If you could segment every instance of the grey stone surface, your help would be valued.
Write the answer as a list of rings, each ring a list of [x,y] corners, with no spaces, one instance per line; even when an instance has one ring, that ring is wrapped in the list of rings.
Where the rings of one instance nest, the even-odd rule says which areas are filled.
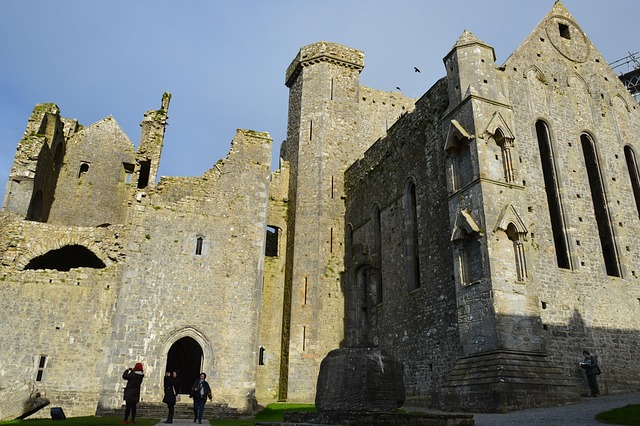
[[[245,413],[273,401],[314,402],[320,362],[335,348],[359,346],[379,347],[403,364],[407,403],[465,411],[510,410],[568,401],[587,391],[584,373],[577,365],[584,347],[598,355],[605,372],[599,379],[603,395],[640,390],[638,359],[640,224],[635,194],[640,128],[639,106],[561,2],[557,3],[502,65],[496,63],[492,46],[465,30],[444,57],[444,75],[418,99],[360,86],[364,52],[324,41],[302,47],[285,75],[290,97],[287,137],[280,150],[281,169],[270,173],[272,142],[267,133],[239,129],[227,155],[199,177],[158,177],[170,96],[165,94],[160,108],[144,113],[140,143],[136,149],[111,116],[86,127],[62,116],[56,104],[37,104],[17,147],[0,218],[0,381],[41,379],[52,403],[71,416],[118,409],[122,401],[122,370],[138,360],[146,365],[142,402],[160,403],[164,371],[173,360],[184,359],[190,375],[207,371],[217,403]],[[277,231],[277,253],[265,257],[267,227]],[[74,261],[91,261],[70,269],[59,266]]]

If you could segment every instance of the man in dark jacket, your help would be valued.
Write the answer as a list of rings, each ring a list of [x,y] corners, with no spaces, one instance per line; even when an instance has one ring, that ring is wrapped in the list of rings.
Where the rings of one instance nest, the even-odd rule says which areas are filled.
[[[212,400],[212,395],[211,388],[206,380],[206,374],[202,372],[198,378],[191,387],[191,396],[193,399],[194,404],[193,408],[194,414],[194,424],[197,420],[201,425],[202,421],[203,412],[206,399]]]
[[[144,377],[143,366],[141,363],[136,363],[134,367],[128,369],[123,373],[122,378],[127,381],[124,391],[124,398],[126,405],[124,419],[120,424],[126,424],[131,413],[131,422],[135,424],[136,410],[136,406],[140,399],[140,388]]]
[[[591,396],[596,397],[600,394],[598,385],[597,380],[597,376],[600,370],[597,362],[597,358],[588,351],[584,349],[583,354],[584,359],[580,364],[581,368],[585,369],[588,384],[591,392]]]

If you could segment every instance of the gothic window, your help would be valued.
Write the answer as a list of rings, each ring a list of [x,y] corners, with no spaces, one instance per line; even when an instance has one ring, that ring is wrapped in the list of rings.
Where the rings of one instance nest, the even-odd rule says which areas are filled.
[[[620,277],[621,273],[608,209],[606,195],[596,150],[592,138],[586,134],[582,134],[580,137],[585,163],[597,226],[607,275]]]
[[[266,240],[265,255],[271,257],[278,256],[278,246],[279,232],[279,228],[274,226],[268,225],[266,232]]]
[[[544,121],[538,120],[535,125],[540,155],[547,200],[549,211],[556,256],[557,267],[565,269],[571,269],[570,256],[569,257],[568,245],[564,222],[559,186],[550,134],[547,124]]]
[[[484,274],[483,259],[480,239],[483,233],[472,217],[469,210],[464,210],[459,213],[452,233],[451,240],[455,248],[455,265],[458,281],[461,286],[467,286],[481,281]]]
[[[624,152],[630,179],[634,196],[636,207],[640,217],[640,177],[637,160],[634,150],[629,146],[624,146]]]
[[[377,304],[383,303],[382,273],[382,257],[381,214],[380,207],[376,204],[373,209],[372,215],[374,242],[373,253],[376,266],[374,270],[375,272],[373,278],[375,282],[375,299]]]
[[[406,243],[405,241],[407,264],[407,275],[408,291],[412,291],[420,287],[419,243],[417,206],[416,191],[416,187],[414,181],[409,181],[405,188],[405,227]]]
[[[503,175],[505,182],[512,182],[515,178],[512,159],[511,154],[511,150],[512,144],[505,138],[504,134],[500,129],[496,129],[495,133],[493,137],[496,143],[501,149],[503,171]]]
[[[522,234],[518,232],[516,226],[511,222],[507,227],[506,232],[507,236],[513,245],[514,260],[515,264],[516,271],[517,281],[521,282],[526,280],[528,275],[523,241]]]
[[[453,137],[451,149],[449,151],[450,158],[451,180],[453,190],[459,190],[472,180],[473,176],[473,169],[471,159],[471,153],[469,140],[465,138],[461,138],[457,135]]]
[[[457,263],[459,279],[462,286],[467,286],[479,282],[482,278],[482,257],[480,243],[475,233],[468,233],[464,228],[461,232],[460,239],[456,242],[457,254]]]

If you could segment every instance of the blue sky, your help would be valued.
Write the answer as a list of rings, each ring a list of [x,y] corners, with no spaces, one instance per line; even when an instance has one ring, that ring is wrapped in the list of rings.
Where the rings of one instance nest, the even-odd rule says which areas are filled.
[[[275,167],[281,142],[286,137],[288,91],[284,84],[285,70],[302,46],[318,41],[335,42],[365,51],[365,65],[360,84],[388,92],[400,87],[405,95],[418,98],[445,74],[442,60],[466,28],[494,49],[500,65],[553,6],[554,0],[263,0],[259,1],[227,0],[106,0],[0,0],[0,178],[0,201],[3,197],[15,150],[35,103],[52,102],[59,106],[64,117],[77,118],[85,127],[111,114],[137,147],[139,141],[140,123],[146,110],[159,108],[163,91],[173,93],[159,175],[172,176],[199,176],[226,155],[237,128],[268,132],[274,140]],[[563,3],[609,63],[640,50],[637,32],[638,0],[564,0]],[[414,73],[414,65],[423,72]]]

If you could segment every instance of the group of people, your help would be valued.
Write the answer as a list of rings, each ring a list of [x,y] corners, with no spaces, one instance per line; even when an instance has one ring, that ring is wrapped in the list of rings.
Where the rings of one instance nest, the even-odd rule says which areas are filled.
[[[136,363],[135,366],[124,371],[122,378],[127,381],[124,391],[125,408],[124,419],[121,424],[128,424],[131,416],[130,424],[135,424],[136,412],[137,404],[140,400],[140,389],[144,376],[144,372],[142,363]],[[199,377],[192,385],[190,389],[190,396],[193,400],[194,423],[202,424],[202,419],[205,403],[207,399],[212,400],[212,393],[211,388],[206,379],[206,373],[200,373]],[[163,423],[173,423],[175,405],[179,400],[179,394],[181,386],[181,381],[177,370],[167,371],[164,378],[164,395],[163,402],[167,404],[168,410],[168,415],[167,420]]]

